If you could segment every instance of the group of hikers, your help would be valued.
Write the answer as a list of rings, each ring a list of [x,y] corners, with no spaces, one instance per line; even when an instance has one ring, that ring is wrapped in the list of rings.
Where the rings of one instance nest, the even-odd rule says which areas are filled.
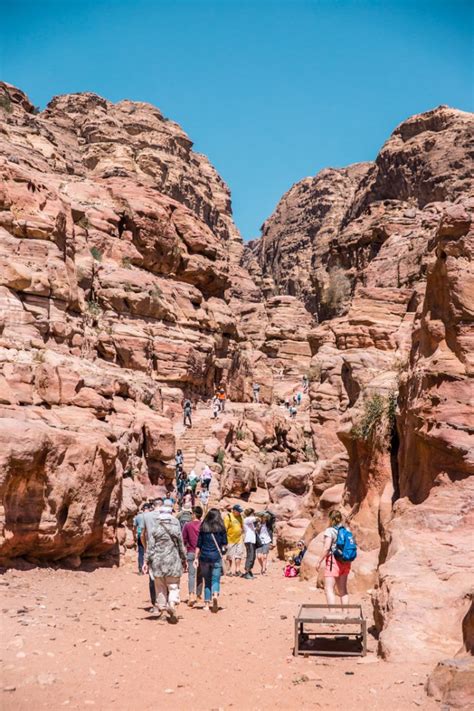
[[[162,476],[158,477],[156,498],[151,503],[145,503],[134,519],[134,525],[138,550],[138,571],[149,576],[150,612],[161,617],[166,613],[170,622],[177,623],[177,608],[180,601],[180,581],[184,572],[188,575],[188,606],[193,607],[200,602],[206,611],[218,612],[221,578],[223,574],[253,580],[256,561],[261,575],[267,574],[268,556],[273,543],[275,516],[268,510],[256,512],[250,507],[245,509],[238,503],[233,504],[223,515],[218,508],[208,506],[213,472],[207,464],[198,476],[194,469],[188,474],[183,470],[184,459],[182,451],[178,449],[175,456],[176,472],[174,489]],[[336,592],[343,605],[348,604],[347,580],[357,549],[351,533],[343,524],[341,513],[336,510],[329,513],[330,526],[323,533],[323,550],[317,565],[318,570],[324,562],[325,592],[328,605],[336,605]],[[283,572],[286,577],[293,578],[299,575],[306,549],[305,541],[301,540],[296,545],[296,552],[288,558]],[[224,412],[226,399],[225,388],[218,388],[213,401],[213,411]],[[293,418],[302,400],[302,393],[298,391],[293,394],[293,403],[287,397],[283,403]],[[184,424],[192,427],[192,405],[189,399],[183,402]],[[253,400],[258,404],[260,397],[260,384],[253,383]],[[303,391],[307,392],[309,385],[307,376],[303,376]]]
[[[211,401],[211,419],[217,419],[221,413],[225,413],[225,408],[227,397],[224,385],[217,388]],[[292,398],[288,397],[284,399],[284,405],[290,416],[294,419],[297,414],[297,409],[301,404],[303,395],[300,390],[293,394]],[[192,427],[192,414],[193,406],[190,398],[185,398],[183,402],[183,423],[185,427]],[[254,382],[252,386],[252,394],[253,402],[257,404],[260,403],[260,391],[261,387],[258,382]],[[303,393],[307,394],[309,387],[309,381],[308,377],[305,373],[302,377],[302,387]]]
[[[223,516],[218,508],[210,508],[206,513],[200,505],[192,506],[190,519],[182,515],[187,512],[184,505],[175,513],[176,503],[173,498],[158,497],[150,504],[144,504],[140,513],[134,518],[138,547],[138,564],[139,574],[148,574],[151,605],[150,613],[160,616],[167,614],[170,622],[177,622],[177,607],[180,601],[180,580],[183,573],[188,573],[188,605],[192,607],[202,600],[204,610],[219,611],[220,580],[223,574],[250,580],[254,578],[254,567],[257,560],[262,576],[267,573],[268,556],[273,539],[274,515],[269,511],[255,512],[253,508],[243,509],[240,504],[235,504]]]

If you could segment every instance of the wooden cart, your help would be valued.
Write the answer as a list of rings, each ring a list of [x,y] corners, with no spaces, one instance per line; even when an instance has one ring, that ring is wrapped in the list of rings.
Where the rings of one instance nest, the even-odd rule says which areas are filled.
[[[295,636],[294,655],[365,656],[367,649],[367,623],[360,605],[348,605],[339,607],[324,605],[302,604],[295,619]]]

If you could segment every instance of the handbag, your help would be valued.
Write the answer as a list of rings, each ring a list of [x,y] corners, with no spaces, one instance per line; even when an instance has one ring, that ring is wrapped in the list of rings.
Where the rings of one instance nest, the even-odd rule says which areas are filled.
[[[228,565],[227,561],[222,553],[222,552],[213,533],[211,533],[211,535],[218,552],[221,559],[222,569],[224,575],[226,575],[228,571]]]

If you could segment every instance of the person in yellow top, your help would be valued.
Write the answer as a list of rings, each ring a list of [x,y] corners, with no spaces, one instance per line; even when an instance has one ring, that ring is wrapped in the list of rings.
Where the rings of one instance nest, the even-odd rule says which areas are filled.
[[[242,541],[243,537],[243,520],[242,515],[243,509],[239,504],[235,504],[230,512],[226,514],[224,521],[228,542],[228,546],[226,554],[228,565],[228,575],[241,576],[240,572],[241,562],[245,554],[245,549]],[[232,572],[232,563],[234,560],[234,572]]]

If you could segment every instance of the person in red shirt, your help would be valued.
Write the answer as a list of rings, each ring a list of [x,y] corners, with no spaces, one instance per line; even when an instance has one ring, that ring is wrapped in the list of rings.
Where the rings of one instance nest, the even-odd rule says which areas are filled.
[[[189,591],[188,605],[193,606],[198,598],[202,597],[202,577],[200,567],[196,570],[193,565],[198,537],[201,524],[201,520],[203,515],[203,509],[199,506],[193,507],[193,516],[192,520],[185,524],[182,530],[182,534],[183,540],[186,550],[188,565],[188,593]]]

